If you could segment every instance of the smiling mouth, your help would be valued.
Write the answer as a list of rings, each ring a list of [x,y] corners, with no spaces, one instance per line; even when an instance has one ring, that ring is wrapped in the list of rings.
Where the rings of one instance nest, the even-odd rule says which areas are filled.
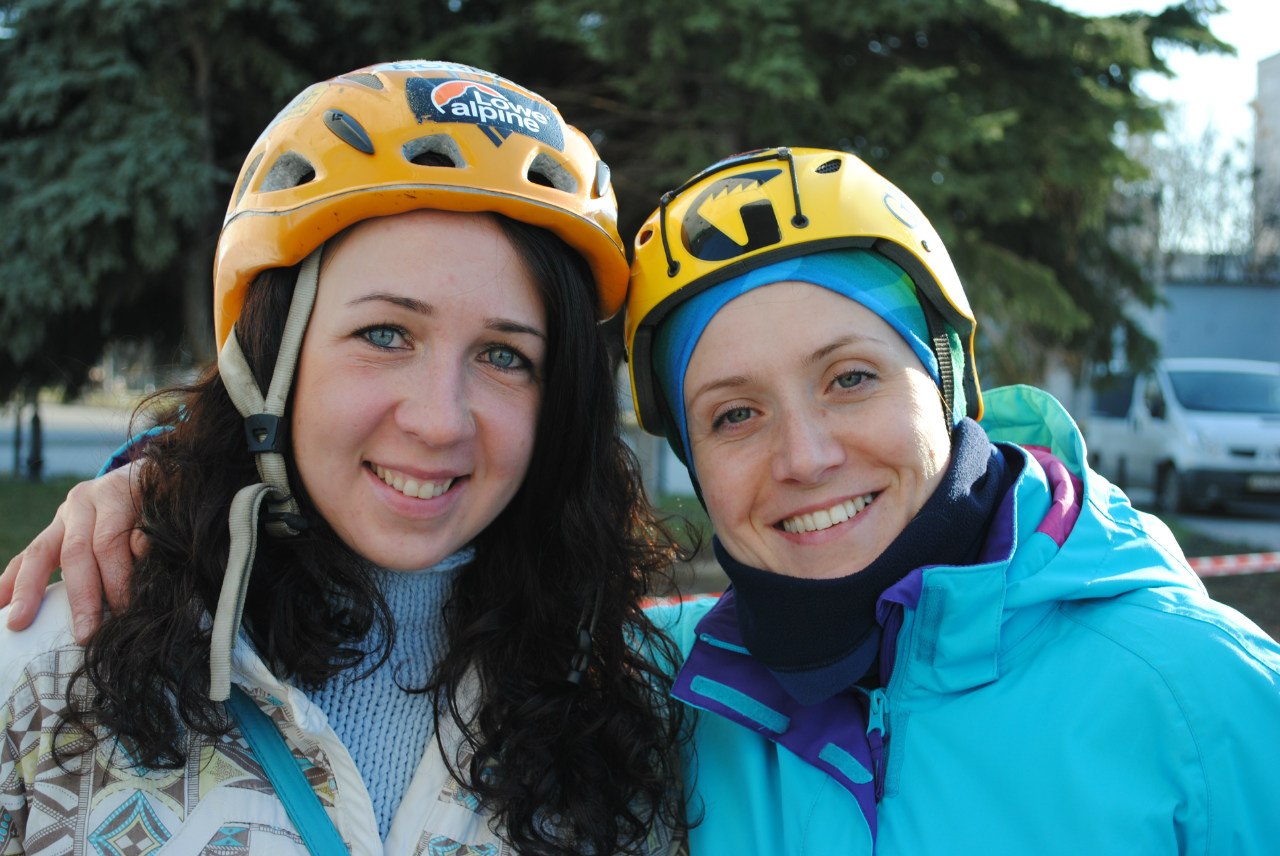
[[[804,533],[824,530],[853,518],[867,507],[879,496],[879,492],[873,492],[837,504],[827,509],[799,515],[785,519],[774,526],[788,533]]]
[[[370,467],[381,480],[385,483],[406,496],[421,499],[429,499],[437,497],[445,493],[456,479],[449,479],[437,481],[419,480],[389,468],[371,464]]]

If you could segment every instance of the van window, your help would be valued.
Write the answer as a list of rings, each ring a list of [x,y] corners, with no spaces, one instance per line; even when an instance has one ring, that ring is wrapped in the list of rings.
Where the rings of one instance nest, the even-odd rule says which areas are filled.
[[[1148,377],[1144,389],[1144,402],[1147,410],[1152,418],[1163,420],[1166,416],[1166,408],[1164,395],[1159,383],[1155,377]]]
[[[1093,400],[1091,411],[1093,415],[1120,418],[1127,417],[1131,406],[1134,377],[1133,373],[1122,373],[1095,380]]]
[[[1280,414],[1280,375],[1226,371],[1176,371],[1169,374],[1174,394],[1185,409],[1198,411]]]

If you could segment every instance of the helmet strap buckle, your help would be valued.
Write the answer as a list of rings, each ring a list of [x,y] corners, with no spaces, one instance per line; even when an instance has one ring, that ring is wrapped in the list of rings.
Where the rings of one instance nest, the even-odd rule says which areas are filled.
[[[280,423],[280,417],[270,413],[257,413],[245,417],[245,431],[248,451],[253,454],[257,454],[265,452],[282,452],[279,429]]]

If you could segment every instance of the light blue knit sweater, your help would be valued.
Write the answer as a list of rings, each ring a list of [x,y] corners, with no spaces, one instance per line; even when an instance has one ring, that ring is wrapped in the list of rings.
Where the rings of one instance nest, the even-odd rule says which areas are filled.
[[[334,731],[349,751],[369,791],[383,839],[387,838],[392,818],[433,735],[431,700],[427,694],[404,691],[424,687],[444,650],[446,642],[441,614],[459,570],[473,558],[474,550],[464,549],[431,568],[415,572],[376,570],[374,575],[390,608],[396,630],[389,659],[373,673],[357,679],[361,667],[343,672],[308,697],[325,712]],[[366,647],[371,651],[379,640],[375,636]]]

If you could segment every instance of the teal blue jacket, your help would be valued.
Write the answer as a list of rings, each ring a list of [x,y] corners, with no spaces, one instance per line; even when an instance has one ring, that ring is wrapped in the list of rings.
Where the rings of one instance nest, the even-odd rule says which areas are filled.
[[[1047,394],[1026,386],[987,392],[984,427],[993,441],[1023,458],[1022,471],[1005,497],[978,565],[918,568],[882,596],[877,611],[885,630],[887,684],[873,691],[854,689],[809,708],[792,701],[742,644],[732,610],[732,594],[656,610],[686,654],[675,695],[699,710],[685,781],[691,817],[703,820],[691,833],[692,856],[760,854],[911,854],[1125,854],[1280,854],[1280,648],[1242,614],[1209,599],[1163,523],[1134,509],[1121,492],[1088,468],[1083,441],[1066,411]]]

